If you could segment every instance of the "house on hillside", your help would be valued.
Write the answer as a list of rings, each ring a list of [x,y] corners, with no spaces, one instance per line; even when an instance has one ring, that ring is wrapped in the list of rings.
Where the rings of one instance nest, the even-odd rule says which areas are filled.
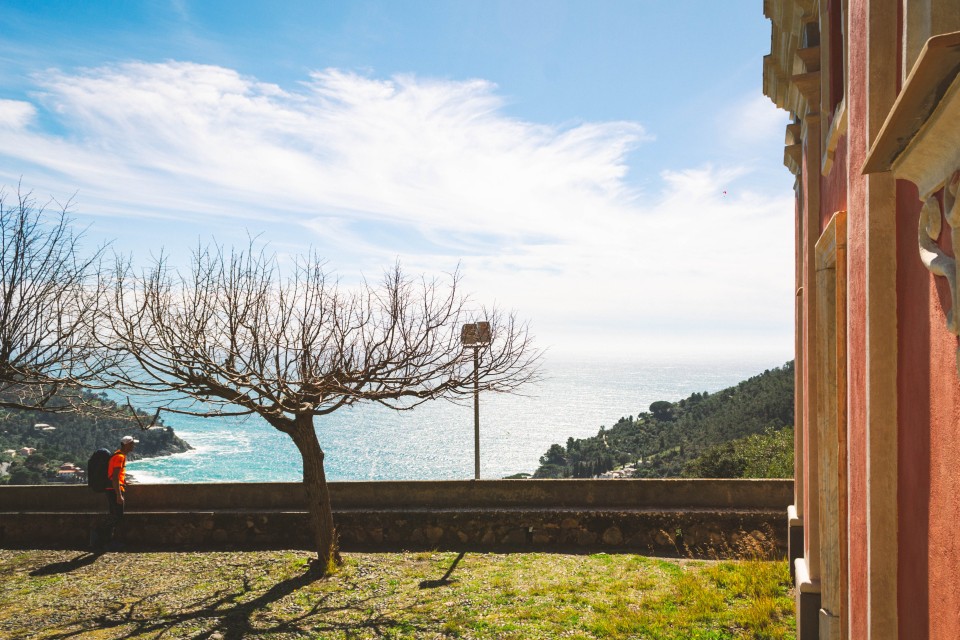
[[[83,470],[72,463],[64,463],[59,468],[57,472],[57,480],[63,482],[72,483],[81,482],[84,478],[84,474]]]
[[[771,52],[763,61],[763,92],[791,116],[785,132],[784,164],[796,176],[796,498],[789,512],[792,569],[796,580],[798,636],[805,639],[960,639],[960,542],[955,529],[960,517],[960,359],[960,295],[958,291],[960,147],[960,4],[955,0],[764,0],[763,10],[772,27]]]

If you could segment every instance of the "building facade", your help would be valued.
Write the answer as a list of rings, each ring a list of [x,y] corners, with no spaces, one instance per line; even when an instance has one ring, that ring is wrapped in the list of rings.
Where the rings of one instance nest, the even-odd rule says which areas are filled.
[[[960,165],[960,0],[764,0],[763,11],[772,24],[771,53],[764,58],[763,92],[792,116],[785,134],[784,164],[796,177],[796,476],[794,505],[789,509],[792,569],[796,583],[799,638],[960,639],[960,432],[960,268],[960,206],[957,199]]]

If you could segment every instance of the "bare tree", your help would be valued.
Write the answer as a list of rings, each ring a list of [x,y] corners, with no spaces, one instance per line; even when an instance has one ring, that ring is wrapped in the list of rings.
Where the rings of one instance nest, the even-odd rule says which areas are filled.
[[[81,233],[74,233],[67,213],[69,205],[37,205],[31,194],[18,190],[15,198],[0,189],[0,407],[41,410],[51,412],[74,411],[83,404],[82,388],[97,385],[112,363],[107,353],[100,350],[94,338],[101,315],[101,305],[109,300],[103,295],[106,289],[101,267],[102,247],[86,255],[80,252]]]
[[[314,254],[296,261],[287,275],[282,274],[276,258],[250,247],[247,251],[227,253],[217,246],[196,251],[189,274],[174,271],[163,257],[139,277],[127,266],[118,269],[115,326],[119,346],[136,366],[126,371],[125,383],[141,390],[175,392],[206,404],[182,412],[204,415],[260,415],[274,428],[290,436],[302,456],[304,483],[320,572],[326,572],[339,557],[324,467],[324,454],[317,437],[313,420],[357,403],[372,402],[403,411],[435,398],[454,399],[474,393],[474,353],[460,342],[461,324],[478,319],[491,322],[491,341],[482,348],[477,377],[481,391],[511,392],[536,376],[539,356],[526,329],[512,314],[472,313],[459,289],[459,275],[453,274],[448,281],[406,277],[398,265],[386,274],[382,282],[347,289],[329,277],[321,260]]]

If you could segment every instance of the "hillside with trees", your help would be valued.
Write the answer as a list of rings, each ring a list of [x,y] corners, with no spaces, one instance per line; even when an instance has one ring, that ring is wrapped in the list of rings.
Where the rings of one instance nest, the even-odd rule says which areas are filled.
[[[533,476],[540,478],[590,478],[618,468],[628,467],[628,476],[652,478],[677,477],[793,477],[794,364],[791,360],[781,367],[772,369],[713,394],[696,392],[678,402],[658,401],[651,403],[648,412],[622,418],[609,429],[602,425],[596,436],[580,439],[568,438],[566,446],[554,443],[540,459],[540,466]]]
[[[190,450],[191,446],[176,435],[171,427],[165,426],[161,420],[152,421],[152,417],[140,412],[135,420],[129,412],[104,396],[81,391],[85,406],[93,412],[59,412],[57,398],[52,399],[50,412],[6,407],[0,408],[0,484],[42,484],[58,481],[70,481],[81,478],[81,474],[57,474],[62,464],[70,463],[84,469],[90,455],[98,448],[116,449],[122,436],[130,434],[140,441],[130,456],[131,460],[181,453]],[[22,449],[33,450],[27,456]]]

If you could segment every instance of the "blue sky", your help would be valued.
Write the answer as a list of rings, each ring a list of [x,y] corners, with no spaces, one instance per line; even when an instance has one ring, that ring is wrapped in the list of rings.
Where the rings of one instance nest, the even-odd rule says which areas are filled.
[[[699,354],[770,354],[772,365],[787,359],[792,349],[792,177],[781,165],[785,117],[761,94],[761,57],[769,52],[770,30],[759,2],[670,1],[224,2],[24,2],[7,0],[0,16],[0,183],[10,191],[20,181],[39,198],[73,199],[72,212],[92,243],[111,239],[115,248],[144,259],[162,247],[180,261],[199,240],[239,244],[256,235],[284,257],[317,248],[344,279],[375,275],[398,259],[412,272],[441,273],[459,267],[477,302],[511,308],[529,320],[540,344],[558,353]]]

